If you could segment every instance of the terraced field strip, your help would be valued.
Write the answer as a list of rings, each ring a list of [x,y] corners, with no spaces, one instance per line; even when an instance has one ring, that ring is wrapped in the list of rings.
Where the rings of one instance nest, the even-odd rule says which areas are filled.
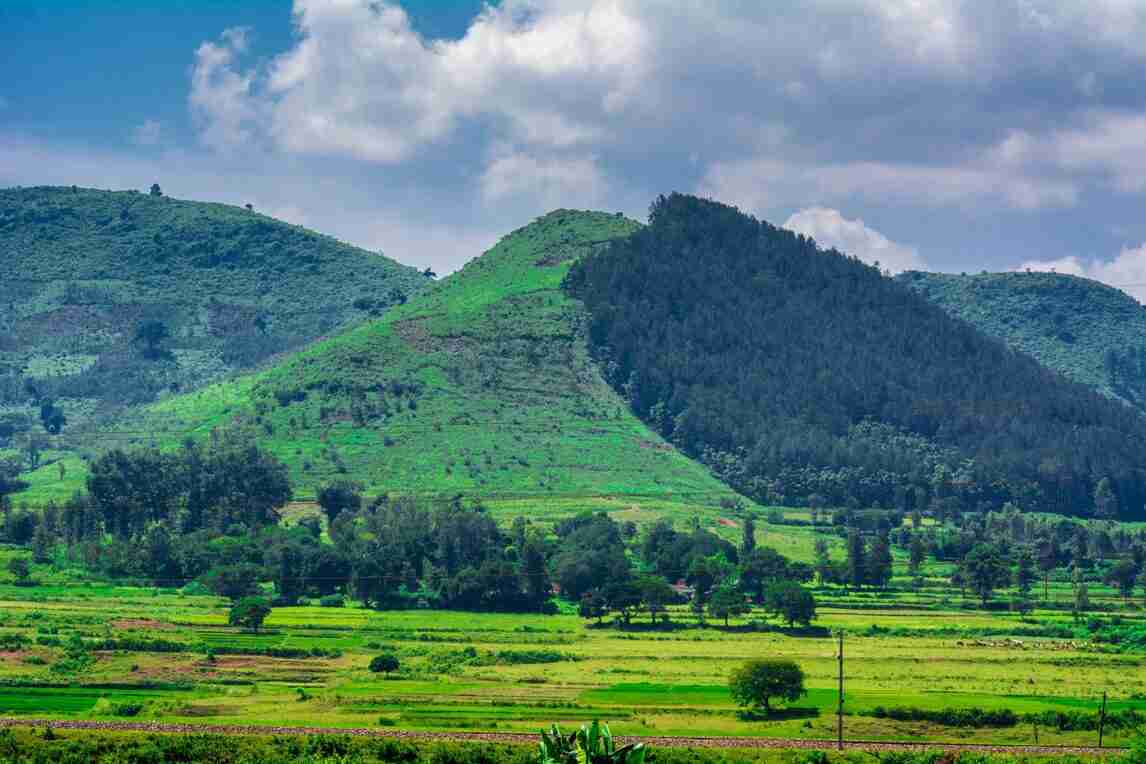
[[[35,719],[0,717],[0,729],[18,727],[187,734],[254,735],[342,735],[430,741],[535,744],[538,736],[531,733],[489,732],[432,732],[389,729],[242,725],[225,725]],[[961,751],[1037,755],[1072,755],[1105,756],[1123,753],[1126,749],[1118,747],[969,744],[896,741],[852,740],[844,742],[844,748],[851,750],[876,751],[926,751],[930,750]],[[618,736],[622,743],[642,742],[652,746],[679,748],[707,748],[828,749],[836,747],[836,741],[823,739],[775,738],[725,736]]]

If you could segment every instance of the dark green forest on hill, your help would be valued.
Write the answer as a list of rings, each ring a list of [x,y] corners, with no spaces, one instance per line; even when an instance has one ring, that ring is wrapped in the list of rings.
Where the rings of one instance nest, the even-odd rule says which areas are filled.
[[[171,199],[157,186],[149,193],[53,187],[0,189],[0,449],[38,433],[55,435],[131,405],[194,388],[256,365],[274,354],[292,350],[350,323],[380,313],[420,289],[429,280],[413,268],[245,208]]]
[[[897,506],[952,511],[991,507],[1010,501],[1027,510],[1139,517],[1146,497],[1146,420],[1128,415],[1124,406],[1062,377],[992,339],[869,266],[715,202],[674,194],[653,203],[649,226],[574,265],[566,284],[591,312],[590,341],[608,379],[639,415],[672,443],[702,461],[740,490],[766,501]],[[1108,477],[1116,498],[1095,501],[1096,486]]]
[[[900,274],[897,279],[958,318],[1024,352],[1071,379],[1120,398],[1140,408],[1146,407],[1146,308],[1124,292],[1101,283],[1071,275],[1039,272],[988,273],[969,275],[930,273],[914,271]]]

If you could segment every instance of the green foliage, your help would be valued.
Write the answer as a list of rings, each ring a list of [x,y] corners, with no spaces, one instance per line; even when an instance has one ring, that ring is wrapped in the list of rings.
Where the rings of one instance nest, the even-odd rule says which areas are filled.
[[[369,315],[353,306],[357,297],[370,296],[377,312],[394,304],[391,293],[412,294],[428,282],[416,270],[293,225],[227,205],[182,201],[161,195],[68,188],[0,188],[0,301],[8,309],[0,321],[0,407],[34,416],[28,399],[57,401],[46,431],[58,434],[65,421],[78,425],[113,414],[123,406],[149,402],[177,391],[189,390],[251,367],[275,353],[291,350]]]
[[[266,618],[271,612],[270,603],[264,598],[253,596],[246,596],[233,603],[229,612],[228,621],[231,626],[238,626],[258,632]]]
[[[372,673],[384,673],[388,674],[399,669],[400,665],[399,660],[393,653],[386,653],[375,656],[371,660],[368,667]]]
[[[648,750],[643,743],[630,744],[617,747],[607,724],[601,724],[595,720],[589,724],[584,724],[576,731],[567,734],[562,732],[558,724],[553,724],[549,731],[542,730],[539,746],[539,764],[642,764]]]
[[[566,284],[591,312],[590,341],[608,379],[639,416],[680,449],[703,461],[737,488],[762,501],[777,495],[805,501],[820,494],[836,505],[906,506],[916,487],[965,509],[1013,499],[1027,509],[1083,514],[1090,511],[1095,484],[1108,477],[1121,506],[1139,511],[1146,499],[1146,473],[1136,465],[1146,443],[1146,420],[1126,416],[1123,407],[1013,352],[871,267],[714,202],[676,194],[653,203],[649,226],[574,265]]]
[[[779,581],[770,585],[765,595],[765,605],[769,612],[784,619],[791,628],[796,624],[807,626],[816,618],[816,603],[812,592],[793,581]]]
[[[538,498],[584,506],[587,496],[609,497],[611,505],[666,507],[716,503],[735,494],[705,470],[668,446],[636,419],[600,376],[585,347],[582,307],[559,287],[571,261],[638,227],[632,221],[603,213],[556,211],[513,233],[459,271],[420,290],[410,290],[406,303],[386,311],[379,319],[330,336],[255,373],[187,395],[171,397],[104,429],[93,443],[102,444],[131,432],[156,430],[160,448],[178,447],[181,437],[168,433],[174,427],[203,443],[213,430],[243,433],[287,464],[299,500],[315,497],[324,488],[347,482],[360,496],[403,493],[445,500],[455,495],[487,496],[537,512]],[[49,491],[47,479],[28,492]]]
[[[748,661],[731,674],[729,682],[730,693],[737,704],[750,709],[760,709],[766,714],[770,712],[773,700],[795,701],[806,694],[804,686],[804,673],[794,661],[783,659],[759,659]]]
[[[1146,314],[1136,300],[1120,290],[1092,280],[1061,273],[1015,272],[963,275],[911,271],[899,275],[897,279],[952,314],[1071,379],[1109,394],[1122,397],[1140,408],[1146,403],[1146,378],[1138,362],[1146,330]]]

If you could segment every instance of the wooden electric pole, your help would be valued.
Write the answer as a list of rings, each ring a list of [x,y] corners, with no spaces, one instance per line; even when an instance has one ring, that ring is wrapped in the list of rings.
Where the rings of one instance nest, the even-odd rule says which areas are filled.
[[[1106,712],[1107,698],[1107,693],[1104,689],[1099,715],[1098,724],[1098,747],[1103,748],[1103,737]]]
[[[844,659],[843,632],[841,628],[837,633],[838,641],[838,696],[837,719],[837,749],[843,750],[843,720],[844,698]]]

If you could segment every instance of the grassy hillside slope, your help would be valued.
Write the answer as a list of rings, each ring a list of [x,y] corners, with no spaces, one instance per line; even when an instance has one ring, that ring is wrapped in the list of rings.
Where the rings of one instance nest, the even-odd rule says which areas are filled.
[[[177,200],[157,195],[72,188],[0,189],[0,419],[16,426],[17,437],[41,431],[39,401],[51,398],[67,417],[66,435],[77,426],[127,405],[146,403],[217,380],[374,313],[423,287],[428,280],[411,267],[243,208]],[[136,339],[138,330],[150,322],[170,334],[150,347]]]
[[[358,480],[367,490],[448,496],[460,492],[507,504],[547,507],[562,512],[595,507],[629,508],[635,515],[652,507],[665,512],[694,504],[711,504],[734,494],[699,465],[679,454],[640,423],[601,377],[585,348],[582,307],[559,288],[572,260],[610,239],[636,230],[635,222],[605,213],[556,211],[509,235],[487,253],[374,321],[317,343],[263,371],[157,403],[136,421],[102,433],[92,446],[175,445],[184,437],[209,438],[212,432],[246,431],[289,465],[299,497],[309,497],[324,482],[340,478]],[[81,478],[82,468],[62,481],[48,470],[35,474],[31,497],[64,493]]]
[[[1102,283],[1070,275],[1038,272],[991,273],[974,275],[905,272],[897,279],[942,307],[947,312],[1041,361],[1044,365],[1104,393],[1125,398],[1141,406],[1146,405],[1146,375],[1111,372],[1106,357],[1111,351],[1120,356],[1131,350],[1146,349],[1146,309],[1126,293]]]

